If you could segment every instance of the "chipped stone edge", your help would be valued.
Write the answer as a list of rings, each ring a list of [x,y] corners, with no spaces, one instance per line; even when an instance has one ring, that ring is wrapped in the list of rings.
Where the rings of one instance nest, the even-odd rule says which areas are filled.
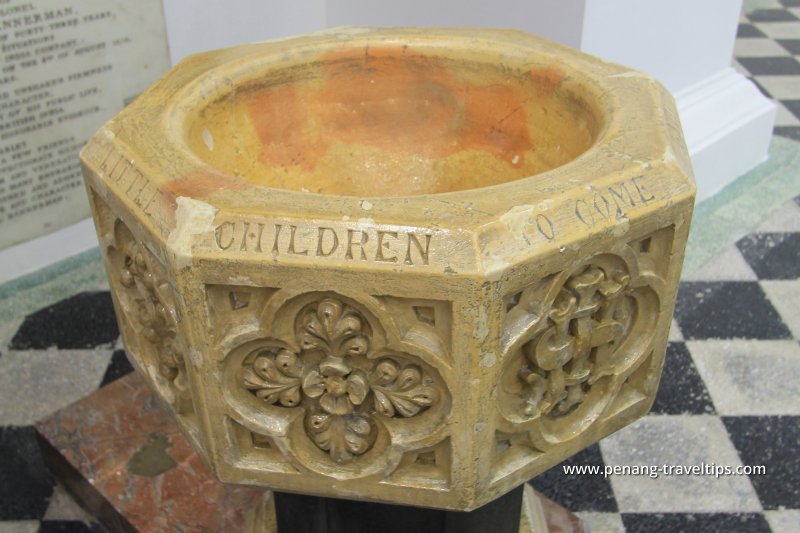
[[[217,213],[218,209],[205,202],[187,197],[177,197],[176,202],[177,206],[175,227],[170,233],[167,240],[168,249],[175,255],[175,265],[179,268],[191,266],[193,261],[192,252],[193,236],[214,232],[214,219]]]

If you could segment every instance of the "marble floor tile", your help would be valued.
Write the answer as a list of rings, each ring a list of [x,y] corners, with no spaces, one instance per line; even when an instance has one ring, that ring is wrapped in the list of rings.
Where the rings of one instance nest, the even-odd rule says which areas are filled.
[[[651,412],[659,414],[711,414],[715,412],[713,403],[687,348],[683,342],[669,342],[667,349],[663,371],[658,391]]]
[[[800,93],[800,76],[758,76],[758,82],[763,88],[767,90],[772,97],[776,99],[789,98],[793,98]]]
[[[800,127],[795,126],[793,127],[776,126],[773,131],[774,135],[778,136],[782,136],[796,141],[800,141]]]
[[[0,427],[0,521],[39,520],[47,510],[49,499],[53,491],[53,478],[41,459],[35,429],[30,425],[20,427]]]
[[[787,54],[787,50],[775,41],[767,38],[752,38],[748,39],[740,39],[735,42],[735,56],[740,57],[773,57]]]
[[[795,531],[800,528],[800,510],[794,509],[796,510],[765,511],[765,517],[774,533]]]
[[[774,279],[795,279],[800,278],[800,232],[773,232],[771,233],[756,233],[750,234],[737,241],[736,245],[749,265],[761,280]]]
[[[101,527],[96,524],[88,524],[81,521],[43,521],[37,533],[106,533],[106,529]]]
[[[750,77],[750,74],[745,67],[740,64],[737,60],[733,60],[731,64],[731,67],[738,73],[746,77]]]
[[[579,512],[575,514],[588,526],[591,533],[625,533],[625,528],[623,524],[622,519],[619,513],[584,512]]]
[[[749,77],[750,80],[762,94],[767,98],[771,100],[773,99],[769,91],[757,81],[762,77],[750,77],[749,73],[745,76]]]
[[[796,21],[790,21],[786,22],[775,22],[758,24],[758,27],[764,34],[773,39],[796,38],[800,33],[800,22]]]
[[[752,281],[757,280],[757,276],[743,257],[741,253],[735,246],[731,245],[728,249],[701,267],[694,269],[690,272],[684,272],[680,281],[723,281],[727,280],[748,281]]]
[[[700,514],[668,513],[661,514],[628,514],[621,516],[628,533],[738,533],[770,533],[770,528],[763,515],[754,513],[704,513]]]
[[[790,330],[796,339],[800,339],[800,280],[768,280],[760,282],[760,285],[780,315],[782,320]]]
[[[38,520],[25,520],[23,521],[6,521],[0,522],[0,533],[38,533],[40,524]]]
[[[111,355],[110,349],[80,350],[50,350],[7,351],[0,359],[0,425],[27,425],[39,420],[61,408],[82,398],[95,390],[100,383],[108,366]]]
[[[680,465],[692,466],[706,464],[738,466],[742,464],[720,419],[711,415],[650,415],[599,442],[605,465],[633,466]],[[659,474],[658,477],[613,475],[609,477],[621,513],[696,513],[725,512],[760,512],[761,505],[750,481],[746,476],[676,475]]]
[[[42,520],[51,521],[77,521],[87,523],[93,522],[92,517],[76,503],[74,499],[69,495],[63,485],[57,482],[53,489],[53,493],[50,498],[48,507]]]
[[[800,38],[794,39],[780,39],[776,41],[781,46],[788,52],[794,55],[800,55]],[[794,98],[797,95],[793,95]],[[796,36],[800,37],[800,35]]]
[[[83,292],[75,295],[27,316],[12,340],[10,347],[14,349],[46,349],[52,346],[64,349],[81,349],[107,345],[115,341],[119,336],[112,300],[109,292]]]
[[[782,0],[744,0],[742,9],[744,16],[747,16],[754,11],[766,9],[778,9],[783,7]]]
[[[783,6],[776,6],[775,8],[769,9],[758,9],[748,12],[746,16],[750,21],[758,23],[767,23],[778,22],[795,21],[799,19],[796,16],[788,10],[783,8]]]
[[[723,422],[744,465],[766,467],[766,474],[749,476],[764,510],[797,509],[800,504],[800,456],[797,451],[800,441],[800,416],[748,416],[746,417],[722,417]]]
[[[601,475],[591,475],[565,474],[562,467],[566,465],[591,465],[603,468],[603,459],[598,445],[594,444],[541,474],[531,481],[532,486],[547,497],[573,512],[584,511],[617,512],[617,505],[609,481]]]
[[[781,105],[782,105],[791,113],[800,120],[800,99],[794,98],[796,99],[787,99],[780,101]]]
[[[782,204],[768,217],[757,226],[756,231],[763,233],[800,231],[800,209],[796,203],[792,200],[788,200]]]
[[[679,342],[684,340],[682,333],[676,321],[673,318],[670,328],[668,338],[668,342]]]
[[[706,340],[686,342],[696,367],[702,377],[714,403],[718,414],[730,416],[771,415],[800,415],[800,346],[795,340],[775,341],[755,341]]]
[[[791,76],[800,75],[800,63],[794,57],[783,55],[776,57],[739,57],[737,60],[754,76],[761,76],[784,75]],[[795,23],[800,25],[800,22]]]
[[[790,338],[791,334],[778,313],[768,300],[757,281],[717,281],[715,282],[685,282],[680,284],[676,303],[675,316],[686,339],[732,338],[769,339],[781,339]]]
[[[737,38],[741,40],[742,39],[763,38],[767,35],[755,26],[755,25],[745,22],[739,24],[737,31]]]
[[[101,387],[106,385],[134,371],[134,368],[128,359],[124,350],[120,349],[115,349],[112,355],[107,369],[100,384]]]
[[[23,321],[23,318],[16,318],[5,323],[0,324],[0,358],[7,350],[7,348],[16,332]]]
[[[783,127],[800,126],[800,121],[782,102],[775,102],[777,108],[775,126],[778,127]]]

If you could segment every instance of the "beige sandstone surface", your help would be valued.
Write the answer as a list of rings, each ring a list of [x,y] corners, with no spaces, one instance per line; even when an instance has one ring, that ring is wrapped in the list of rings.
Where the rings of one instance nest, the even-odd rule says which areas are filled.
[[[690,165],[672,97],[649,77],[526,34],[513,31],[349,28],[201,54],[187,58],[92,137],[80,156],[127,353],[149,384],[169,405],[186,436],[221,480],[294,492],[459,510],[477,508],[648,412],[658,385],[694,199]]]

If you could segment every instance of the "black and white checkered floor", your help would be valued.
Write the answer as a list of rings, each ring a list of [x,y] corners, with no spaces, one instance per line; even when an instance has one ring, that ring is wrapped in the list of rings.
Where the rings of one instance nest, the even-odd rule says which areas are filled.
[[[800,63],[797,58],[800,54],[800,0],[746,0],[744,12],[741,19],[734,54],[736,58],[734,65],[739,71],[753,79],[765,95],[775,100],[778,106],[775,133],[800,141]],[[748,6],[756,9],[749,10]]]
[[[533,481],[533,485],[570,509],[576,511],[594,527],[593,531],[664,532],[683,531],[800,532],[800,301],[800,197],[783,205],[753,233],[744,237],[702,269],[702,273],[681,282],[665,368],[657,399],[650,415],[570,459],[566,464],[623,465],[765,465],[766,475],[720,477],[708,476],[661,476],[655,480],[645,476],[565,476],[558,466]]]
[[[560,465],[532,481],[535,487],[585,519],[595,531],[800,532],[800,259],[800,198],[789,198],[751,234],[745,236],[681,284],[663,379],[652,414],[568,460],[569,465],[765,465],[766,475],[736,476],[632,476],[566,475]],[[0,533],[104,531],[75,505],[42,465],[31,424],[131,370],[120,344],[108,292],[83,292],[8,324],[0,325]],[[767,95],[780,100],[777,133],[800,141],[800,0],[758,1],[760,9],[744,14],[736,50],[738,67],[749,73]]]
[[[800,197],[785,203],[753,233],[746,236],[708,265],[701,279],[685,280],[681,285],[662,384],[651,415],[571,458],[566,464],[577,465],[765,465],[768,473],[758,476],[662,476],[658,477],[565,475],[560,465],[532,481],[535,487],[584,518],[595,531],[771,531],[783,532],[800,531],[800,256]],[[6,329],[0,364],[0,520],[0,532],[71,532],[103,530],[81,512],[47,472],[40,459],[31,423],[131,370],[118,344],[118,333],[108,292],[83,292],[41,310]]]

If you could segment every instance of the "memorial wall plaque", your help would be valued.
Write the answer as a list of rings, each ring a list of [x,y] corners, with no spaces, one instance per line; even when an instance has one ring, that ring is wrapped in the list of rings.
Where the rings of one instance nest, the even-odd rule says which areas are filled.
[[[0,0],[0,168],[0,249],[16,244],[61,228],[90,216],[78,158],[78,151],[93,132],[170,68],[161,0],[114,1],[104,0]]]

